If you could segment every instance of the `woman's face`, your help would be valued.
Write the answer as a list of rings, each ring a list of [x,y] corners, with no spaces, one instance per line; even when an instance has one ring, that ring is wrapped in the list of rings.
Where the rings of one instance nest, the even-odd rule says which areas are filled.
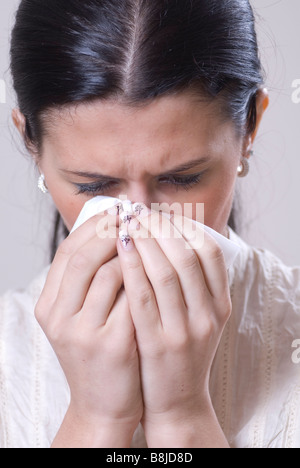
[[[204,203],[205,224],[225,235],[227,223],[232,206],[238,166],[247,146],[242,138],[238,138],[231,122],[222,120],[214,103],[201,102],[190,95],[183,94],[156,99],[142,107],[129,107],[117,102],[103,101],[78,105],[63,111],[52,111],[49,117],[38,164],[41,172],[45,173],[45,180],[50,193],[67,227],[71,229],[86,201],[95,196],[102,195],[119,198],[124,195],[133,202],[142,202],[151,208],[151,203],[166,203],[170,205],[176,202],[184,208],[185,203],[193,204],[193,219],[196,219],[196,203]]]

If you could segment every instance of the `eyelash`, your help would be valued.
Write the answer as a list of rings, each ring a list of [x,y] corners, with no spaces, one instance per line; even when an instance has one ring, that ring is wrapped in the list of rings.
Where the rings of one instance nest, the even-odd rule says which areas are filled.
[[[170,176],[169,180],[165,181],[165,183],[175,186],[177,190],[181,188],[187,191],[200,182],[204,173],[199,174],[182,177]],[[104,193],[104,192],[109,190],[116,182],[108,182],[101,184],[102,183],[88,184],[75,184],[78,190],[77,189],[76,195],[85,194],[90,194],[92,195]]]

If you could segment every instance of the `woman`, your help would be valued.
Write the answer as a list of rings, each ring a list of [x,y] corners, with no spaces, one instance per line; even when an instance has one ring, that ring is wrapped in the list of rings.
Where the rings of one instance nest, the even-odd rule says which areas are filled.
[[[70,232],[86,200],[98,195],[117,197],[121,194],[150,208],[153,203],[190,203],[196,220],[196,203],[205,203],[205,224],[241,245],[240,255],[227,275],[223,253],[211,236],[205,235],[205,248],[186,249],[186,233],[171,219],[180,236],[168,239],[152,237],[146,221],[154,212],[129,223],[126,243],[112,238],[99,239],[96,232],[101,215],[91,218],[61,243],[50,267],[24,292],[10,292],[1,299],[1,447],[300,447],[300,414],[299,367],[291,360],[293,341],[300,337],[299,269],[286,267],[273,254],[246,245],[234,231],[234,193],[237,178],[248,174],[255,137],[268,101],[259,60],[253,13],[248,0],[177,0],[89,0],[84,2],[53,0],[21,0],[11,43],[11,68],[19,107],[12,112],[14,121],[40,171],[39,188],[51,194],[66,232]],[[109,215],[109,225],[119,227],[119,216]],[[136,229],[149,236],[135,236]]]

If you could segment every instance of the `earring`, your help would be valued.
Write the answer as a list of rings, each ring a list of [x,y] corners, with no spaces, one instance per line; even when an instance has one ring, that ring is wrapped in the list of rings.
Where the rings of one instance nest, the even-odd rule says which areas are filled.
[[[41,174],[38,180],[38,187],[41,191],[42,193],[46,194],[48,193],[48,189],[45,183],[45,178],[44,174]]]
[[[239,166],[237,170],[238,174],[238,177],[242,178],[247,176],[249,174],[250,170],[250,164],[247,158],[245,157],[243,157]],[[254,153],[252,149],[249,153],[250,157],[252,157]]]

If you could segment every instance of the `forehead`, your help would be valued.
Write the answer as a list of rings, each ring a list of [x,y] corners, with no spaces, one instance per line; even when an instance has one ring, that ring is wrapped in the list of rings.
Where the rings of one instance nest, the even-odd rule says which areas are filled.
[[[43,145],[46,150],[50,148],[55,155],[65,164],[72,160],[73,164],[80,164],[84,157],[86,165],[93,165],[101,160],[102,166],[111,166],[112,160],[132,162],[135,166],[142,160],[154,164],[167,164],[176,154],[176,162],[187,153],[193,155],[197,150],[199,157],[201,152],[206,153],[211,152],[220,138],[221,127],[231,127],[228,122],[224,122],[216,102],[201,100],[189,94],[182,94],[155,99],[144,105],[132,107],[117,101],[97,101],[71,106],[67,108],[51,110],[44,119],[44,127],[46,131]]]

